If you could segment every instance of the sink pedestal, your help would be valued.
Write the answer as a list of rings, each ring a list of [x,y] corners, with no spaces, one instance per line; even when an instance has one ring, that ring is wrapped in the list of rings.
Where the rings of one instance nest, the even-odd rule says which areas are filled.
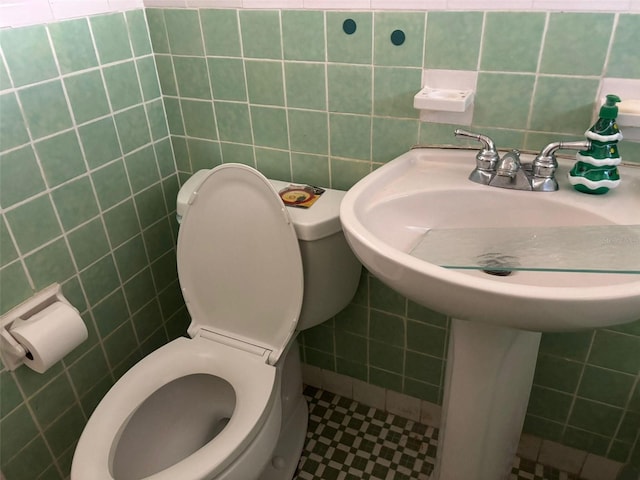
[[[494,326],[486,323],[453,319],[447,361],[442,423],[440,428],[435,469],[430,480],[508,480],[521,433],[533,379],[541,333]]]

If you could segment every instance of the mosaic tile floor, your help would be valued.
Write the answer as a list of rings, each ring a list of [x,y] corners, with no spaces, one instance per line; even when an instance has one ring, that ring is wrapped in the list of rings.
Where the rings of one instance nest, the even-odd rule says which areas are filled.
[[[310,413],[306,444],[294,480],[428,480],[435,462],[438,433],[437,429],[362,405],[352,400],[312,387],[307,387],[304,392],[309,404]],[[516,458],[510,480],[580,480],[575,476],[527,460]]]

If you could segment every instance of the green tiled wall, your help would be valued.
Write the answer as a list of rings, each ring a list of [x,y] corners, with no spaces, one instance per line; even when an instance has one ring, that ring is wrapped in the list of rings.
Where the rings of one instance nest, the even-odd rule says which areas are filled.
[[[640,78],[635,65],[640,65],[640,15],[484,12],[357,12],[148,9],[147,13],[178,169],[185,178],[194,171],[224,162],[242,162],[256,167],[269,177],[346,189],[367,173],[418,143],[459,143],[451,137],[454,125],[422,123],[412,105],[413,96],[420,86],[422,68],[476,70],[480,73],[472,129],[489,133],[501,147],[539,149],[552,140],[580,138],[589,125],[600,79],[605,76]],[[524,431],[617,460],[640,462],[638,431],[640,424],[640,321],[622,328],[574,333],[544,335]],[[302,334],[303,358],[307,363],[434,402],[441,402],[448,325],[446,317],[410,302],[369,275],[364,275],[355,301],[336,318]],[[640,144],[624,141],[621,147],[624,159],[640,164]],[[398,48],[388,40],[395,29],[403,29],[407,41]],[[347,17],[356,20],[356,33],[347,36],[341,27]]]
[[[184,179],[196,170],[230,160],[254,165],[269,177],[347,188],[371,170],[417,143],[450,143],[453,125],[421,123],[411,105],[423,67],[480,70],[474,127],[493,135],[500,146],[538,149],[550,140],[579,137],[589,124],[596,83],[602,75],[638,79],[640,15],[611,15],[478,12],[401,13],[293,11],[172,10],[149,9],[87,18],[0,31],[0,309],[2,313],[49,284],[58,281],[89,327],[90,339],[43,376],[22,367],[14,372],[0,371],[0,463],[6,480],[66,478],[74,448],[88,415],[115,380],[141,356],[185,331],[187,319],[176,280],[174,202],[180,174]],[[638,322],[623,328],[544,336],[525,430],[615,459],[640,464],[638,429],[640,425],[640,328]],[[446,318],[405,299],[365,273],[353,303],[335,318],[302,336],[304,361],[434,402],[440,401],[448,325]],[[640,162],[639,145],[625,141],[620,148],[627,161]],[[408,35],[403,47],[392,47],[388,34],[399,27]],[[357,21],[356,33],[346,36],[341,25],[347,16]],[[589,36],[574,32],[570,25],[589,25]],[[578,41],[594,46],[591,56],[584,55]],[[503,39],[509,34],[512,48],[505,53]],[[568,53],[557,46],[564,44],[575,50]],[[601,40],[609,46],[603,56]]]
[[[0,369],[0,460],[2,473],[7,480],[61,479],[68,477],[75,445],[89,415],[112,384],[141,357],[184,331],[186,318],[178,287],[175,263],[175,196],[179,185],[144,10],[139,10],[0,31],[1,56],[0,90],[0,315],[54,281],[60,283],[67,298],[78,308],[89,330],[89,339],[43,375],[22,367],[13,372]]]

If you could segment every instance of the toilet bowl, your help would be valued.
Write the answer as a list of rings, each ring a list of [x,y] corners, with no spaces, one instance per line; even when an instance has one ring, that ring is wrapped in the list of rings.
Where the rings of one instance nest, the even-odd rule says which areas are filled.
[[[303,303],[303,285],[312,285],[303,273],[301,235],[271,183],[256,170],[240,164],[225,164],[200,174],[186,189],[188,207],[183,209],[177,249],[178,273],[183,294],[192,322],[187,332],[191,338],[178,338],[147,356],[130,370],[113,386],[92,414],[80,438],[72,463],[71,480],[254,480],[291,479],[306,433],[307,409],[301,390],[300,364],[295,336]],[[344,307],[355,293],[360,267],[357,263],[348,267],[349,293],[331,310],[304,322],[304,329],[328,318]]]

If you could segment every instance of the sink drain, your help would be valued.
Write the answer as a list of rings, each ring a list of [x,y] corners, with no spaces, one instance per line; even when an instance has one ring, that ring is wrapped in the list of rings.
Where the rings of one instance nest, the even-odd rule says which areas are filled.
[[[519,263],[517,257],[496,252],[488,252],[477,257],[478,264],[484,273],[491,275],[503,277],[512,275],[514,273],[513,269],[519,266]]]
[[[514,272],[511,270],[498,270],[486,269],[482,269],[482,272],[491,275],[503,277],[509,276]]]

